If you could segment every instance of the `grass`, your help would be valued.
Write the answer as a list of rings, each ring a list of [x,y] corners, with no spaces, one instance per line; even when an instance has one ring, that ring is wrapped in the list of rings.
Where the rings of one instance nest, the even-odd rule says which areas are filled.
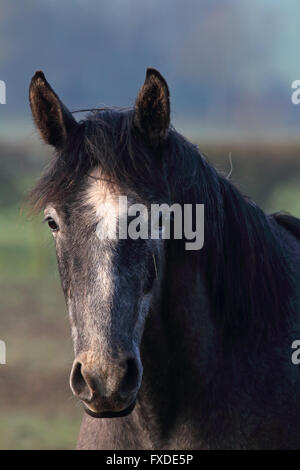
[[[78,422],[77,417],[68,416],[61,410],[55,413],[47,414],[31,410],[17,410],[5,407],[0,409],[1,418],[0,439],[0,450],[21,450],[34,449],[38,450],[49,449],[73,449],[76,441],[77,435]]]
[[[41,223],[41,218],[30,220],[20,215],[17,206],[3,211],[0,216],[0,297],[1,312],[0,321],[0,339],[5,341],[7,352],[6,365],[0,365],[0,414],[1,418],[0,435],[0,449],[70,449],[75,448],[82,412],[77,402],[72,397],[68,381],[73,355],[68,318],[57,272],[53,243],[47,227]]]

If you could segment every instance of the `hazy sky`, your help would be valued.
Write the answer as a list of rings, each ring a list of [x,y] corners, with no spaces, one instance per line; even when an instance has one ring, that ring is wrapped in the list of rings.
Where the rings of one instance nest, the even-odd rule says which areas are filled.
[[[174,123],[193,134],[256,135],[262,133],[296,133],[300,125],[300,107],[291,104],[291,81],[300,78],[300,0],[123,0],[42,0],[0,0],[0,79],[5,80],[7,87],[7,105],[0,105],[0,132],[2,136],[8,132],[27,132],[27,127],[31,125],[28,103],[28,87],[30,79],[36,69],[42,68],[52,85],[67,105],[73,109],[105,103],[122,106],[133,104],[138,89],[144,78],[146,66],[158,67],[169,83],[172,100],[172,115]]]

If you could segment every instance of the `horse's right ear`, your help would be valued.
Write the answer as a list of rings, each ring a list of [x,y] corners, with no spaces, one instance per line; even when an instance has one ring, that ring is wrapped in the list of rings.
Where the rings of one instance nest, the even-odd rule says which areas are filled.
[[[37,71],[31,81],[29,92],[29,99],[33,117],[36,126],[39,131],[41,136],[45,142],[53,146],[58,150],[63,148],[67,138],[68,134],[74,127],[78,125],[71,113],[60,100],[47,81],[42,71]]]
[[[170,122],[170,106],[169,91],[167,83],[158,70],[151,67],[147,69],[145,81],[138,94],[135,105],[134,114],[134,124],[155,149],[165,138],[166,138]]]

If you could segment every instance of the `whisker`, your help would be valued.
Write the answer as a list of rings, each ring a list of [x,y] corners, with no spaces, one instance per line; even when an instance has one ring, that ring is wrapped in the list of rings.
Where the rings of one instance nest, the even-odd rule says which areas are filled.
[[[158,274],[156,261],[154,253],[152,253],[154,265],[156,276],[156,280],[158,280]]]

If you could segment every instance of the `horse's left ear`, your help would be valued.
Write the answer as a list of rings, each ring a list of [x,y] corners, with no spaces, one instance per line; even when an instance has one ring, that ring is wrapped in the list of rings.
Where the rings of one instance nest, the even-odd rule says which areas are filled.
[[[59,150],[63,148],[66,142],[69,132],[78,125],[71,113],[61,101],[47,81],[42,71],[37,71],[31,81],[29,92],[29,99],[34,121],[44,141]]]
[[[167,135],[170,122],[170,108],[169,91],[167,83],[160,73],[155,68],[147,68],[145,81],[138,94],[136,101],[134,113],[134,123],[139,130],[150,143],[153,147],[157,147],[165,138]]]

